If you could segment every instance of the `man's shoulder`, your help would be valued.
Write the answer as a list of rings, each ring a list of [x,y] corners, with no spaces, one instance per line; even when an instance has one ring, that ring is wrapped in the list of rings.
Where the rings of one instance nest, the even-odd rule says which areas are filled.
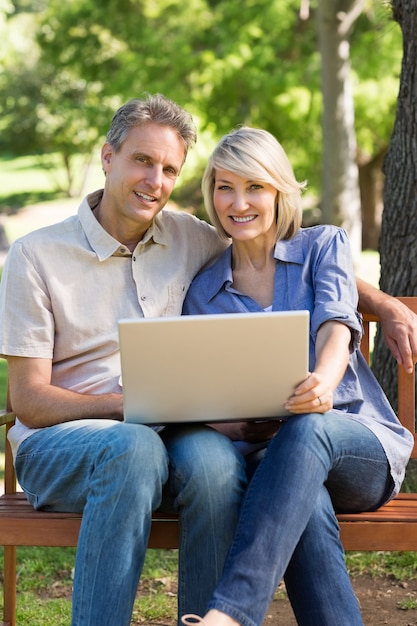
[[[222,282],[231,270],[231,248],[230,242],[225,250],[210,264],[204,268],[194,277],[192,285],[197,288],[201,288],[205,289],[207,286],[211,286],[220,281]]]
[[[77,215],[73,215],[55,223],[35,229],[16,239],[15,243],[17,244],[28,245],[37,244],[41,241],[51,240],[57,237],[62,238],[66,233],[70,233],[78,226],[79,222]]]
[[[214,230],[214,228],[206,222],[197,217],[188,211],[171,207],[166,207],[154,218],[164,227],[171,223],[192,228],[193,229],[202,230]]]
[[[217,256],[225,247],[215,228],[207,222],[185,211],[166,208],[161,211],[155,218],[155,233],[159,231],[162,242],[180,245],[192,250],[201,249],[210,252],[210,257],[212,252]]]

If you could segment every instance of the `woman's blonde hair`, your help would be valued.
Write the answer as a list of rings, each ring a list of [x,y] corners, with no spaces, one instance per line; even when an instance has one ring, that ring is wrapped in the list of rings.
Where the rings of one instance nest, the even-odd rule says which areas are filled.
[[[276,240],[289,239],[295,235],[301,225],[302,219],[301,193],[306,188],[306,182],[297,182],[292,167],[286,154],[280,143],[268,131],[242,126],[226,135],[221,139],[210,157],[202,179],[202,190],[206,209],[212,223],[223,238],[230,238],[220,223],[213,202],[216,170],[226,170],[245,178],[271,184],[278,192],[277,223]]]

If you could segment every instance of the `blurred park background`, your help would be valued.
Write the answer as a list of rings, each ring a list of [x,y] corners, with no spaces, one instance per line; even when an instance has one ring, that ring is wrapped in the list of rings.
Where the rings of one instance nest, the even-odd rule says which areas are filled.
[[[161,92],[183,105],[193,114],[199,130],[199,139],[182,173],[173,200],[204,217],[199,185],[207,154],[221,135],[240,124],[259,126],[271,131],[287,150],[299,180],[309,180],[305,201],[305,223],[330,222],[347,227],[354,247],[377,249],[383,202],[382,162],[388,148],[394,122],[402,55],[401,28],[393,21],[391,6],[382,0],[190,0],[186,3],[176,0],[67,0],[0,0],[0,93],[0,212],[7,217],[29,204],[67,197],[78,197],[93,189],[100,147],[115,109],[127,100],[147,92]]]

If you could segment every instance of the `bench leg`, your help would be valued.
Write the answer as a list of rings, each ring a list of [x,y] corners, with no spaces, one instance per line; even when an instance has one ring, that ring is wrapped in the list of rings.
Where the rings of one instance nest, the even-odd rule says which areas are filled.
[[[16,546],[4,546],[4,587],[3,610],[3,626],[16,626]]]

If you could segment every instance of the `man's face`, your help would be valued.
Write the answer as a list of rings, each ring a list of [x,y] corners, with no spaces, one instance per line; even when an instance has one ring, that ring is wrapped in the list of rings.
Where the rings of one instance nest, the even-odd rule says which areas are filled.
[[[125,218],[142,233],[148,229],[154,218],[167,203],[184,161],[185,151],[183,143],[173,128],[152,123],[132,128],[118,152],[107,143],[102,148],[102,165],[106,175],[105,191],[106,205],[111,205],[112,219]]]

